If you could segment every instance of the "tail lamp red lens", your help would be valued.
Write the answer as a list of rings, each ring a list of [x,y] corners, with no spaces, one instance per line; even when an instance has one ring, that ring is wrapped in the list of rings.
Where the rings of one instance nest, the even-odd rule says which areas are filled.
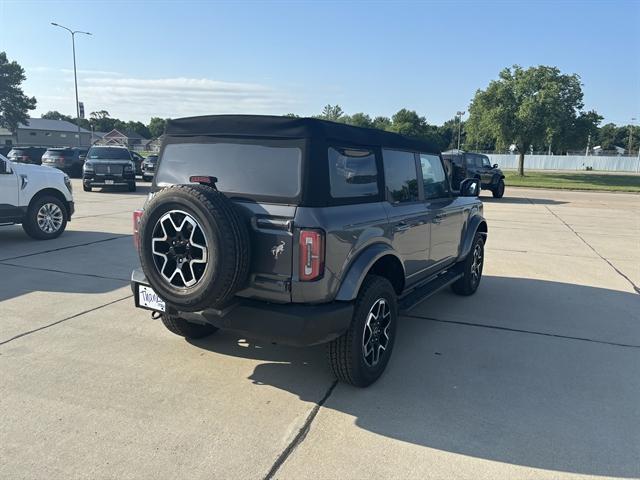
[[[299,279],[302,281],[310,281],[318,279],[323,275],[324,269],[324,235],[322,231],[304,229],[300,231],[299,240]]]
[[[139,229],[140,221],[144,210],[135,210],[133,213],[133,239],[136,250],[138,250],[140,245],[139,233]]]

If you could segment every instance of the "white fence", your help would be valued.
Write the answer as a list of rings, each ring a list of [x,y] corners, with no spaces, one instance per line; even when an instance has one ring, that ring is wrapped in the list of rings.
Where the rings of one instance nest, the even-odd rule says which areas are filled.
[[[596,156],[526,155],[524,162],[525,170],[586,170],[588,166],[597,171],[630,172],[640,172],[640,161],[638,157]],[[501,168],[508,169],[517,169],[518,163],[518,155],[500,154],[487,154],[493,164],[497,163]]]

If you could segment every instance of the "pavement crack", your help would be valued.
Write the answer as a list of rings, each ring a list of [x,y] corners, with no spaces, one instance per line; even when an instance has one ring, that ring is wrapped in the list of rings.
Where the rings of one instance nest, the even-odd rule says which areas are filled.
[[[312,424],[320,409],[326,402],[331,395],[338,382],[335,379],[323,397],[313,408],[307,417],[303,425],[298,432],[293,440],[292,440],[278,457],[267,474],[265,475],[264,480],[272,480],[281,467],[298,446],[304,441],[309,431]]]
[[[43,251],[41,251],[23,255],[11,257],[1,258],[0,261],[14,260],[33,256],[65,250],[73,248],[91,245],[99,243],[106,242],[126,237],[131,235],[120,234],[116,236],[84,243],[66,246]]]
[[[579,337],[529,330],[498,326],[473,322],[469,322],[452,320],[446,320],[430,317],[408,314],[402,314],[402,316],[441,323],[476,327],[520,333],[563,339],[588,342],[618,347],[633,348],[640,349],[640,345],[628,344],[607,341],[588,338],[586,337]]]
[[[68,275],[82,276],[86,277],[103,279],[120,281],[124,282],[128,282],[130,280],[127,278],[123,278],[106,276],[102,275],[92,274],[73,272],[61,270],[30,266],[23,265],[5,262],[6,261],[0,261],[0,265],[10,266],[13,267],[39,271],[43,271],[63,274]]]
[[[591,245],[575,230],[563,219],[547,206],[545,204],[545,208],[561,222],[572,232],[588,247],[601,259],[605,262],[617,273],[622,277],[630,284],[637,294],[640,294],[640,287],[633,282],[628,276],[621,271],[613,264],[606,258],[602,255]]]
[[[131,298],[134,295],[128,295],[125,297],[123,297],[104,304],[78,313],[62,319],[40,327],[24,332],[6,340],[0,342],[0,346],[4,345],[12,341],[42,330],[47,329],[54,326],[72,319],[77,318],[85,314],[90,313],[103,308],[124,300]]]

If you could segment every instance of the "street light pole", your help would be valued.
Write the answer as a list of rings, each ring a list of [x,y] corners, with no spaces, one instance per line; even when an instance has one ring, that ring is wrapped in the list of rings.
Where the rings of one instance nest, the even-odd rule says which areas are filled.
[[[463,111],[458,111],[457,113],[459,126],[457,150],[460,150],[461,138],[461,117],[466,113]]]
[[[78,146],[81,146],[81,137],[80,116],[80,112],[78,92],[77,77],[76,61],[75,48],[75,34],[78,33],[88,35],[92,35],[91,33],[82,31],[74,31],[66,27],[53,22],[51,22],[51,25],[56,26],[62,28],[66,30],[71,34],[72,42],[74,77],[75,92],[76,108],[77,117],[78,139]]]

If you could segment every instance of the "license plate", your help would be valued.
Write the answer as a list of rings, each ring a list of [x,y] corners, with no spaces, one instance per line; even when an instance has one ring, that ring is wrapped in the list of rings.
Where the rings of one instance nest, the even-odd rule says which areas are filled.
[[[166,307],[165,302],[154,292],[152,288],[142,285],[138,285],[138,305],[141,307],[161,312],[166,312]]]
[[[112,185],[114,184],[114,180],[106,179],[105,182],[106,185]]]

